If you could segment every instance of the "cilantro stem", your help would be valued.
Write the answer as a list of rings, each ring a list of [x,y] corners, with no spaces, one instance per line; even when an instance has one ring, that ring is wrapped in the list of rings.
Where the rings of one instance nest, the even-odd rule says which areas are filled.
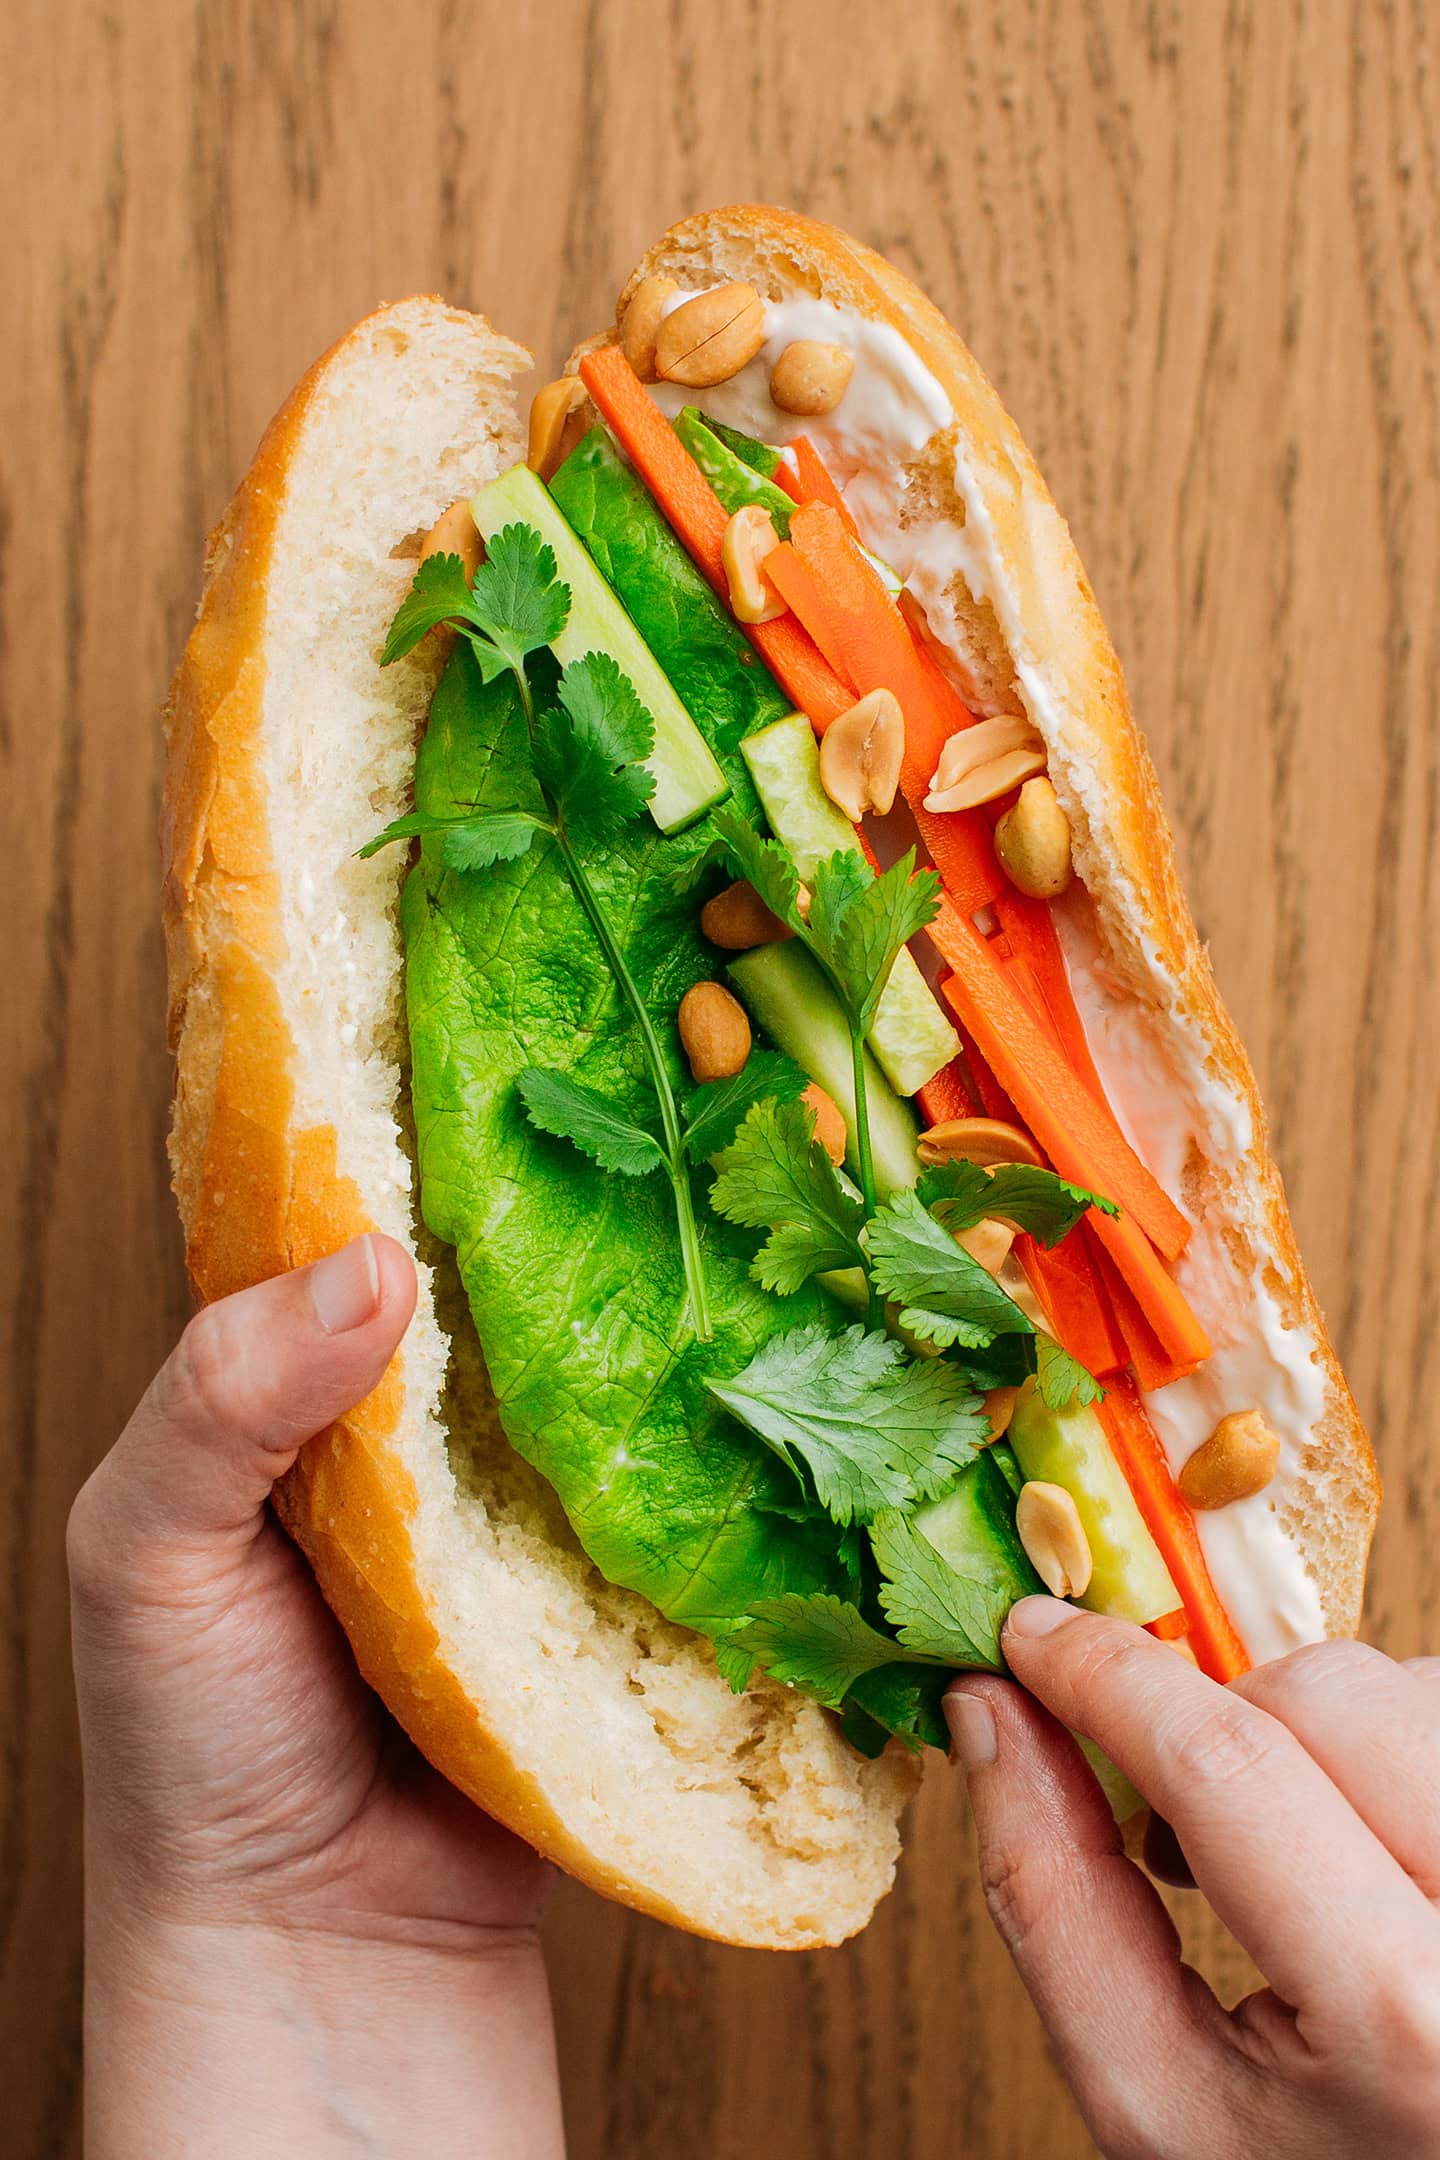
[[[863,1205],[867,1221],[876,1213],[877,1197],[868,1109],[864,1036],[852,1021],[850,1027],[858,1164]],[[883,1304],[867,1266],[867,1323],[872,1330],[883,1326]]]
[[[558,806],[550,802],[556,843],[569,880],[602,948],[617,985],[638,1026],[651,1081],[659,1105],[667,1167],[673,1192],[692,1323],[698,1340],[710,1341],[713,1331],[709,1311],[700,1241],[677,1103],[653,1020],[631,972],[606,913],[570,838]],[[513,669],[527,724],[532,736],[535,718],[533,696],[523,664]]]

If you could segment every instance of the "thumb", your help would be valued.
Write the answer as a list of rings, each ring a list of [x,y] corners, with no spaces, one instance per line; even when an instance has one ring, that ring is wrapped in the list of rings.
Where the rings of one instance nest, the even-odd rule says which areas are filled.
[[[116,1443],[78,1497],[71,1521],[71,1565],[93,1538],[102,1553],[152,1559],[165,1548],[191,1550],[254,1535],[273,1483],[291,1466],[303,1443],[365,1397],[378,1383],[413,1314],[416,1292],[415,1266],[403,1248],[390,1238],[370,1233],[315,1263],[218,1301],[196,1314]]]

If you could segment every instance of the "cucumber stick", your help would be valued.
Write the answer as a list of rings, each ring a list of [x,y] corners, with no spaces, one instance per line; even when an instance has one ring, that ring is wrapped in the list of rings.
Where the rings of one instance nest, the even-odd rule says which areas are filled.
[[[1175,1610],[1183,1603],[1094,1411],[1074,1403],[1059,1412],[1046,1407],[1032,1378],[1021,1390],[1006,1437],[1026,1479],[1058,1485],[1071,1494],[1091,1549],[1093,1572],[1086,1594],[1077,1601],[1090,1609],[1145,1624]]]
[[[690,823],[729,792],[724,774],[697,725],[539,477],[527,466],[517,465],[483,488],[470,505],[477,526],[487,540],[507,524],[520,523],[538,530],[554,552],[559,576],[570,587],[571,607],[565,627],[551,647],[563,666],[595,650],[608,653],[628,679],[655,726],[654,748],[648,764],[656,785],[649,807],[658,829],[669,834]]]
[[[726,972],[743,1002],[778,1047],[794,1059],[840,1108],[846,1120],[851,1166],[857,1164],[854,1080],[850,1036],[843,1009],[819,967],[796,940],[760,946],[734,958]],[[918,1176],[917,1128],[913,1113],[889,1085],[866,1050],[866,1092],[877,1190],[880,1198],[914,1185]]]
[[[915,1510],[914,1526],[963,1580],[1004,1594],[1009,1604],[1045,1588],[1025,1552],[1015,1527],[1014,1498],[1003,1472],[988,1448],[961,1472],[957,1481],[942,1497]]]
[[[837,852],[859,853],[855,828],[826,793],[820,779],[819,756],[811,723],[797,711],[746,738],[740,746],[771,827],[791,857],[802,880],[811,881],[818,863]],[[948,1063],[960,1048],[957,1034],[945,1018],[909,950],[902,950],[895,962],[867,1040],[882,1070],[899,1095],[912,1095]]]
[[[700,469],[728,514],[754,503],[769,512],[779,540],[787,538],[794,501],[772,479],[743,457],[714,430],[696,407],[684,407],[672,424],[678,437]]]

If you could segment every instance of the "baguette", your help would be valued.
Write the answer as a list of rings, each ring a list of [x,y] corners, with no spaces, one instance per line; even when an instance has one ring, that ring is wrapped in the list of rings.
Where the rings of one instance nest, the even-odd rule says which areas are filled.
[[[415,747],[439,670],[435,638],[383,674],[376,663],[387,624],[409,583],[417,541],[443,509],[523,454],[512,383],[530,357],[479,319],[422,297],[377,310],[315,365],[278,415],[208,548],[206,592],[169,701],[164,896],[177,1086],[170,1153],[197,1295],[217,1298],[377,1228],[416,1255],[421,1292],[415,1321],[381,1388],[307,1448],[275,1497],[370,1681],[424,1753],[473,1799],[593,1888],[677,1925],[738,1944],[794,1949],[838,1942],[863,1925],[891,1882],[917,1767],[897,1746],[866,1762],[816,1704],[762,1678],[734,1697],[706,1643],[600,1576],[580,1548],[550,1488],[505,1442],[454,1265],[420,1225],[410,1139],[396,851],[360,862],[355,851],[407,803]],[[985,536],[973,576],[926,596],[930,627],[973,696],[992,710],[1028,708],[1045,736],[1106,965],[1151,1030],[1194,1136],[1180,1198],[1211,1225],[1238,1280],[1260,1272],[1284,1328],[1314,1362],[1324,1401],[1284,1482],[1280,1518],[1315,1585],[1329,1633],[1353,1630],[1378,1492],[1372,1459],[1295,1248],[1253,1081],[1180,894],[1151,766],[1128,713],[1121,674],[1071,542],[1012,424],[965,348],[922,295],[886,262],[825,226],[753,205],[689,220],[664,237],[633,275],[667,274],[687,290],[744,277],[770,300],[799,290],[892,327],[942,388],[955,419],[919,450],[903,478],[907,503]]]

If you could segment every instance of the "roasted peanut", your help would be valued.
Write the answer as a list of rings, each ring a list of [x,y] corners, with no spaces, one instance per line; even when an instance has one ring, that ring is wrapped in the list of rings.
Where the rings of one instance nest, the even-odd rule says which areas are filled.
[[[1261,1492],[1273,1479],[1278,1464],[1279,1440],[1262,1412],[1256,1408],[1223,1416],[1209,1439],[1193,1452],[1182,1468],[1177,1481],[1182,1496],[1196,1510],[1214,1510]]]
[[[739,880],[714,896],[701,910],[700,925],[703,935],[712,943],[727,951],[744,951],[763,944],[783,941],[793,936],[792,930],[775,916],[748,881]]]
[[[711,980],[695,984],[682,999],[677,1016],[681,1042],[697,1084],[734,1076],[744,1067],[750,1052],[752,1039],[750,1025],[743,1008],[724,986]]]
[[[1002,1120],[978,1116],[941,1121],[921,1135],[917,1148],[920,1162],[928,1168],[951,1162],[969,1161],[987,1168],[1006,1163],[1022,1163],[1043,1167],[1043,1156],[1031,1138],[1021,1128]]]
[[[1037,899],[1054,899],[1066,889],[1072,876],[1071,833],[1069,822],[1048,777],[1041,775],[1025,781],[1015,804],[998,819],[994,837],[996,855],[1009,880],[1020,892]]]
[[[995,1218],[983,1218],[980,1222],[956,1234],[956,1242],[992,1276],[997,1276],[1008,1258],[1016,1233],[1014,1227]]]
[[[620,327],[620,344],[625,357],[640,379],[645,382],[654,381],[656,373],[656,340],[667,302],[679,289],[676,281],[668,277],[652,275],[641,280],[627,305]]]
[[[824,1148],[831,1161],[837,1165],[844,1161],[848,1143],[848,1134],[844,1116],[832,1098],[816,1083],[812,1083],[804,1090],[800,1099],[813,1111],[815,1124],[814,1136]]]
[[[561,378],[544,386],[532,400],[529,418],[527,465],[547,482],[574,445],[576,431],[571,425],[586,400],[585,387],[579,376]]]
[[[984,1406],[990,1428],[989,1437],[992,1441],[1001,1438],[1008,1429],[1012,1419],[1019,1392],[1018,1386],[994,1388],[984,1395]]]
[[[735,512],[728,521],[722,543],[722,565],[726,575],[732,612],[743,623],[758,624],[775,620],[787,611],[787,604],[763,576],[761,562],[779,543],[771,515],[759,504],[747,504]]]
[[[730,379],[756,355],[765,338],[764,309],[759,294],[746,282],[732,282],[698,294],[662,318],[655,340],[655,367],[658,377],[690,387],[707,387]]]
[[[869,810],[884,816],[892,807],[899,780],[905,737],[903,713],[897,699],[888,689],[880,688],[869,693],[830,723],[820,741],[819,760],[821,782],[833,802],[855,823]]]
[[[462,497],[453,502],[441,515],[422,540],[419,551],[419,561],[424,561],[435,555],[446,553],[460,555],[467,579],[472,579],[481,559],[481,538],[471,513],[469,499]]]
[[[924,805],[935,812],[972,808],[999,798],[1046,767],[1046,751],[1040,736],[1026,718],[1004,714],[957,731],[945,741]]]
[[[854,358],[843,346],[819,340],[802,339],[786,345],[776,361],[770,376],[770,396],[776,406],[795,415],[818,416],[829,413],[840,403],[853,374]]]
[[[1061,1486],[1042,1481],[1030,1481],[1022,1486],[1016,1505],[1016,1529],[1027,1554],[1050,1593],[1057,1597],[1081,1597],[1089,1584],[1093,1569],[1092,1553],[1072,1495]]]

